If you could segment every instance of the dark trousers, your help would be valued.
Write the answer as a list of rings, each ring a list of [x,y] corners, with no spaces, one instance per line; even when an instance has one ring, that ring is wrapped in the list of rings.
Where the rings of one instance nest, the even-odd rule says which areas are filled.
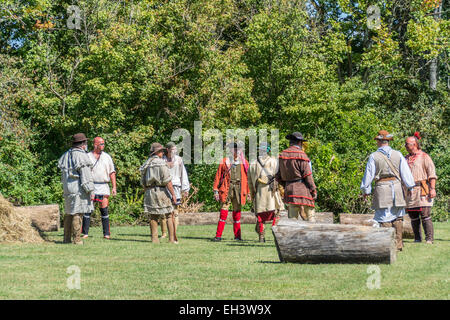
[[[420,242],[422,241],[421,222],[424,230],[425,236],[426,241],[434,241],[434,230],[433,225],[431,219],[431,207],[420,207],[416,208],[408,208],[407,211],[411,219],[411,223],[414,234],[415,241]]]

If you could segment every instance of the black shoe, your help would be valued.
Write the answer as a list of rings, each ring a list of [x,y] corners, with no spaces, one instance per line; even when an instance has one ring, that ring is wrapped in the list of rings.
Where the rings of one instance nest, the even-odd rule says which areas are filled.
[[[235,237],[234,240],[239,241],[243,241],[242,238],[238,237]]]
[[[215,242],[219,242],[223,239],[220,237],[216,237],[211,240]]]

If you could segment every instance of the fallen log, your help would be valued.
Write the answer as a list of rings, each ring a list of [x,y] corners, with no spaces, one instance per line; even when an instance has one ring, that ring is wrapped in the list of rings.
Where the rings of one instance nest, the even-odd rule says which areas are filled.
[[[46,232],[55,231],[59,231],[60,221],[60,215],[59,206],[55,204],[50,205],[26,206],[14,207],[14,210],[20,215],[31,217],[32,225],[40,231]]]
[[[200,212],[194,213],[188,212],[179,214],[179,225],[214,225],[218,223],[219,217],[219,211],[215,212]],[[316,223],[333,223],[333,212],[319,212],[315,214],[316,219]],[[257,220],[253,212],[246,211],[241,213],[241,224],[255,224]],[[233,223],[232,212],[230,211],[227,218],[227,223]],[[281,214],[281,218],[287,217],[287,212],[283,211]]]
[[[340,213],[339,218],[340,224],[361,225],[368,226],[372,226],[377,222],[373,220],[374,214],[356,214]],[[414,234],[412,229],[411,222],[409,215],[404,215],[403,226],[403,238],[408,239],[414,239]]]
[[[396,254],[395,231],[393,228],[376,228],[364,226],[352,225],[328,224],[317,224],[297,221],[290,219],[281,219],[279,223],[275,226],[272,229],[279,258],[281,262],[309,263],[384,263],[388,264],[393,263],[396,259]]]

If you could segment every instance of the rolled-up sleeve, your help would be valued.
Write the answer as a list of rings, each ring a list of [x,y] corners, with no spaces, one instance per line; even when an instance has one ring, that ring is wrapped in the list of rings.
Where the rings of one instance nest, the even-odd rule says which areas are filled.
[[[376,168],[375,167],[375,163],[374,159],[372,155],[370,155],[368,161],[366,165],[365,171],[361,184],[360,188],[364,194],[370,194],[372,189],[371,185],[373,180],[375,176],[375,172]]]
[[[403,155],[401,155],[400,158],[400,175],[403,182],[405,186],[409,189],[411,189],[415,187],[415,181],[411,171],[407,162]]]

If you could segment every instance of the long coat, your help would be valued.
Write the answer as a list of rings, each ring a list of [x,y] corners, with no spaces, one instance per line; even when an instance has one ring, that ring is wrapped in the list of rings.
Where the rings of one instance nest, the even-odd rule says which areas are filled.
[[[167,185],[172,179],[169,168],[165,160],[162,159],[157,156],[151,156],[140,169],[141,175],[141,185],[145,188],[144,199],[144,211],[145,213],[162,215],[173,212],[173,208],[170,195],[166,187]]]
[[[255,205],[254,207],[255,213],[259,213],[277,210],[284,210],[284,205],[282,201],[281,196],[278,190],[270,191],[270,185],[258,182],[258,179],[266,180],[267,175],[275,176],[278,170],[278,166],[277,159],[268,155],[259,158],[267,173],[265,172],[257,160],[251,163],[248,172],[249,188]]]
[[[219,195],[219,199],[221,203],[225,203],[228,195],[230,184],[230,171],[229,171],[231,164],[229,158],[223,158],[220,163],[217,171],[215,177],[213,188],[214,191],[218,191]],[[240,164],[241,172],[241,189],[240,187],[241,192],[240,197],[241,195],[241,205],[244,206],[246,201],[246,198],[249,193],[248,181],[247,177],[247,173],[243,164]],[[219,184],[222,179],[223,176],[223,182],[219,189]],[[248,166],[248,162],[244,159],[244,160]]]
[[[315,202],[312,196],[311,192],[316,189],[313,177],[309,158],[301,149],[295,146],[291,146],[284,150],[279,156],[279,170],[276,177],[280,184],[282,184],[284,188],[284,202],[287,204],[303,205],[313,207]]]
[[[65,213],[73,215],[79,213],[87,213],[94,210],[93,204],[91,200],[91,193],[94,189],[94,183],[91,170],[92,168],[92,163],[85,151],[79,148],[71,148],[61,156],[58,162],[58,166],[62,171],[61,181],[63,185],[65,204]]]

